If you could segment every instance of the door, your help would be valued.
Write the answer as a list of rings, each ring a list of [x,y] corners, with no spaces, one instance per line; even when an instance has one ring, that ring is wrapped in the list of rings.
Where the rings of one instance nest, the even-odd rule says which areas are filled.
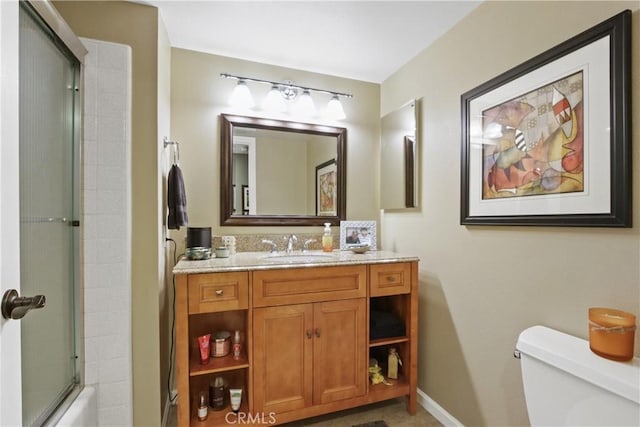
[[[313,304],[298,304],[254,309],[254,403],[256,412],[271,412],[280,413],[303,408],[312,405],[312,363],[313,341],[312,328]]]
[[[2,149],[0,154],[2,219],[0,224],[2,296],[11,295],[7,290],[13,288],[15,296],[38,297],[24,299],[18,308],[3,304],[3,317],[0,329],[0,390],[1,396],[0,425],[42,425],[60,404],[79,385],[76,318],[78,241],[77,220],[79,212],[78,187],[79,131],[79,78],[80,62],[27,2],[1,2],[2,80],[2,114],[0,121],[2,136]],[[5,57],[5,42],[10,42],[9,52]]]
[[[366,391],[367,371],[367,351],[366,298],[333,301],[314,304],[313,316],[314,328],[313,353],[314,386],[313,398],[314,404],[322,404],[364,395]]]
[[[273,412],[279,413],[364,395],[366,391],[367,370],[366,309],[366,298],[317,303],[280,306],[254,309],[254,397],[256,411]]]
[[[18,39],[19,7],[17,1],[0,1],[0,87],[0,262],[0,291],[3,295],[8,288],[20,290],[19,269],[19,203],[18,105],[18,72],[19,68]],[[22,424],[21,396],[20,323],[15,321],[7,321],[0,316],[0,426],[16,426]]]

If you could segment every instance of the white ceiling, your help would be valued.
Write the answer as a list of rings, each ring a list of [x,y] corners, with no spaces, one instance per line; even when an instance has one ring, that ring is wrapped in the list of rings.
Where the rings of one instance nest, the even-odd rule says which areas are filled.
[[[160,0],[142,2],[158,7],[165,23],[172,46],[296,69],[378,83],[383,81],[444,33],[478,5],[481,0],[465,1],[229,1],[178,1]]]

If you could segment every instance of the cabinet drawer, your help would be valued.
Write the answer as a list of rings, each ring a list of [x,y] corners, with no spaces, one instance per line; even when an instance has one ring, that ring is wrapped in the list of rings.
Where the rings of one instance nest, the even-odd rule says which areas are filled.
[[[188,310],[189,314],[244,309],[248,308],[248,272],[233,272],[230,273],[193,274],[189,276],[188,283]]]
[[[393,263],[391,264],[378,264],[370,265],[370,295],[373,297],[400,294],[406,294],[411,292],[411,263]]]
[[[253,306],[258,307],[316,302],[354,298],[366,297],[366,265],[353,266],[285,269],[258,271],[253,271]]]

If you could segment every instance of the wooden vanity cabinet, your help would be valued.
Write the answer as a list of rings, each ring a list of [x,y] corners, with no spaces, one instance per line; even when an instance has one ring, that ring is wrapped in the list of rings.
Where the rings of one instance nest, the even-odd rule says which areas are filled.
[[[270,422],[279,424],[402,396],[407,396],[407,410],[414,415],[416,409],[417,367],[417,261],[370,264],[271,269],[229,273],[179,274],[176,290],[176,313],[178,400],[178,426],[226,425],[219,413],[209,412],[209,420],[199,423],[195,417],[195,392],[210,377],[193,374],[201,371],[193,346],[187,342],[217,322],[244,328],[247,339],[242,360],[218,368],[245,387],[241,411],[258,416],[268,416]],[[368,376],[369,357],[386,353],[390,347],[395,347],[403,362],[398,380],[390,380],[391,385],[371,385]],[[372,309],[390,311],[405,324],[405,335],[370,340],[369,313]],[[245,282],[247,302],[243,303]]]

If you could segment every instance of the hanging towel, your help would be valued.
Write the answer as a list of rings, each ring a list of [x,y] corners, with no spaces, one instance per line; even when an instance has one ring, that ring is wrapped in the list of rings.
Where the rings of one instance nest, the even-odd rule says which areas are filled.
[[[185,226],[188,224],[188,220],[186,208],[186,196],[182,172],[176,163],[171,168],[168,175],[168,188],[167,192],[168,206],[168,228],[179,230],[180,226]]]

